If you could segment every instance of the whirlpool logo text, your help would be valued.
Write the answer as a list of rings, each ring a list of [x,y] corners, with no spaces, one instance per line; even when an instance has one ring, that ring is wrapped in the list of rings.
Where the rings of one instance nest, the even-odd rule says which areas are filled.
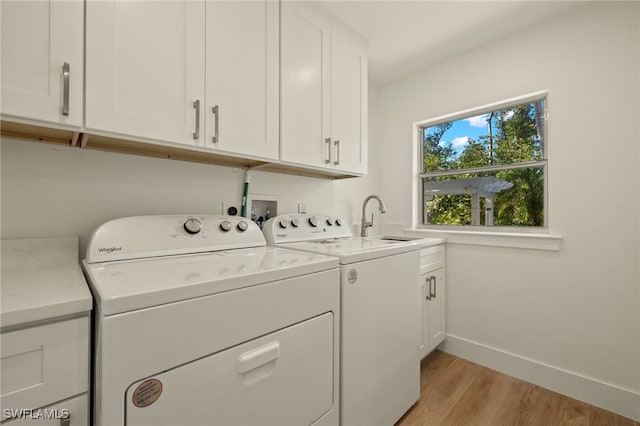
[[[122,251],[122,247],[117,247],[113,246],[115,247],[104,247],[98,248],[98,252],[101,253],[109,254],[118,251]]]

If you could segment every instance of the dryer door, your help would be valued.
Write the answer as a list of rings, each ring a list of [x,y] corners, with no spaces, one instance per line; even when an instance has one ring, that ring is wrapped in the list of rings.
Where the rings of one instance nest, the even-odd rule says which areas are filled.
[[[310,425],[332,409],[334,402],[333,387],[333,342],[334,318],[332,313],[327,313],[273,333],[180,366],[132,384],[126,392],[126,426],[147,425],[151,426],[200,425]]]

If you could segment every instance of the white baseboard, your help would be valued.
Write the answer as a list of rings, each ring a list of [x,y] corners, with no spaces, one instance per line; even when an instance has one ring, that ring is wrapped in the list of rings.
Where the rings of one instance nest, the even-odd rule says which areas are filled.
[[[438,347],[443,351],[462,358],[537,385],[635,420],[640,422],[640,392],[620,387],[530,359],[457,336],[447,333],[447,339]]]

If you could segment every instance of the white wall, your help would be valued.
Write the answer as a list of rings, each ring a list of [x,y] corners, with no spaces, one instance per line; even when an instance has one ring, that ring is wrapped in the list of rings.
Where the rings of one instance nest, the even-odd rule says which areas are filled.
[[[124,216],[158,214],[222,214],[222,201],[241,201],[245,169],[222,167],[163,159],[129,155],[7,139],[1,140],[1,239],[38,238],[73,235],[79,236],[82,254],[92,231],[105,221]],[[358,222],[356,215],[363,198],[376,187],[375,181],[377,160],[375,152],[369,154],[369,176],[338,181],[252,171],[249,197],[260,198],[259,195],[275,196],[279,200],[278,213],[296,212],[298,202],[304,202],[308,213],[337,214],[354,224]],[[370,114],[375,114],[376,89],[373,85],[368,93],[371,101]],[[371,118],[370,139],[375,139],[376,120]]]
[[[449,336],[444,349],[631,417],[640,418],[640,384],[639,247],[639,80],[639,3],[587,2],[547,21],[381,87],[380,98],[381,136],[379,142],[381,165],[380,185],[390,209],[386,223],[411,223],[412,194],[412,123],[541,90],[548,89],[549,223],[551,233],[563,236],[560,252],[450,244],[447,249],[447,325]]]

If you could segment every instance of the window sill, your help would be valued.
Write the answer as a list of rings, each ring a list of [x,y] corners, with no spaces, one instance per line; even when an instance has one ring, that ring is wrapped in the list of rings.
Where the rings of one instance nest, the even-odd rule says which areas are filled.
[[[459,244],[483,246],[514,248],[534,250],[556,251],[560,251],[563,236],[535,233],[490,232],[463,230],[408,229],[400,225],[385,225],[386,233],[401,233],[408,236],[416,236],[438,238],[445,238],[448,244]]]

